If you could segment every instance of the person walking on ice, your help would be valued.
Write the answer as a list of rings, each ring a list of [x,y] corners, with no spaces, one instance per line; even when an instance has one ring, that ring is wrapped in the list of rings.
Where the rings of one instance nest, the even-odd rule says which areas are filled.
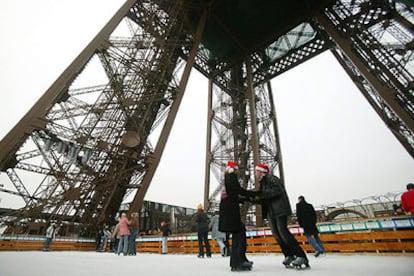
[[[299,226],[303,228],[304,233],[308,240],[310,244],[315,250],[315,258],[322,254],[325,254],[325,250],[322,242],[319,237],[319,232],[316,226],[317,219],[315,210],[312,204],[309,204],[302,195],[298,197],[298,202],[296,205],[296,213],[299,225]]]
[[[219,231],[219,211],[215,211],[215,213],[210,222],[209,228],[211,229],[211,235],[213,240],[214,238],[217,242],[219,246],[221,255],[224,257],[227,255],[227,248],[224,241],[225,241],[226,237],[226,233]]]

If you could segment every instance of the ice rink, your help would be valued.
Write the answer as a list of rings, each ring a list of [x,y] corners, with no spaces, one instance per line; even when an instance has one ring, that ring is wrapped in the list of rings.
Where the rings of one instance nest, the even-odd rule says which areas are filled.
[[[182,255],[170,254],[166,255],[142,253],[135,256],[119,256],[112,253],[82,252],[69,251],[63,252],[19,251],[1,251],[0,256],[0,276],[15,276],[74,275],[78,276],[87,275],[111,276],[128,275],[152,276],[157,275],[169,276],[178,275],[182,276],[223,275],[248,274],[253,275],[327,275],[331,276],[350,275],[390,275],[397,276],[401,275],[414,276],[414,255],[399,256],[357,255],[330,254],[316,258],[312,255],[308,255],[311,265],[310,269],[300,271],[293,269],[286,269],[281,263],[284,257],[280,254],[258,255],[249,254],[248,258],[255,262],[252,271],[240,272],[231,272],[229,266],[229,257],[223,257],[216,255],[209,259],[200,259],[193,255]]]

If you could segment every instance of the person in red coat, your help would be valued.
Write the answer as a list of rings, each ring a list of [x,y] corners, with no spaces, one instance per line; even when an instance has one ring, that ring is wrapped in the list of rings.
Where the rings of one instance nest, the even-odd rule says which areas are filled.
[[[121,251],[125,257],[126,256],[127,256],[128,251],[129,235],[130,235],[129,226],[131,224],[130,220],[128,220],[126,213],[122,213],[120,218],[119,221],[119,230],[120,238],[118,246],[117,254],[120,255]]]
[[[408,212],[412,215],[414,215],[414,184],[410,183],[406,185],[407,191],[402,194],[401,199],[401,207],[402,207],[404,211]]]

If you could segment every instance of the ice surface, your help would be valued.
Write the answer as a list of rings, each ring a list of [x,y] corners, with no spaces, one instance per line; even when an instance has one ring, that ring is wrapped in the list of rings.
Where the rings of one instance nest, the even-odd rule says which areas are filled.
[[[414,257],[410,255],[402,256],[352,255],[330,254],[316,258],[312,254],[308,255],[312,268],[301,272],[294,269],[286,269],[281,263],[284,257],[280,254],[258,255],[249,254],[248,258],[255,262],[252,271],[242,272],[231,272],[229,266],[229,257],[223,257],[214,254],[212,258],[200,259],[193,255],[166,254],[168,255],[142,253],[135,256],[119,256],[112,253],[82,252],[66,251],[62,252],[20,251],[0,251],[0,276],[33,276],[58,275],[63,276],[74,275],[78,276],[87,275],[111,276],[122,275],[137,275],[144,276],[151,275],[174,276],[233,275],[240,273],[254,275],[320,275],[340,276],[345,275],[373,275],[377,276],[384,275],[414,275]]]

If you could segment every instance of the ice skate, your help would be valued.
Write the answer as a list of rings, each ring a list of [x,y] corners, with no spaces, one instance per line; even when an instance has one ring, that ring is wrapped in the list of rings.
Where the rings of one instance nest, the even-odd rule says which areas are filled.
[[[290,265],[298,270],[303,269],[308,269],[310,268],[309,261],[304,257],[297,257],[292,261]]]
[[[287,268],[292,268],[291,264],[294,259],[295,261],[295,257],[293,256],[286,256],[283,262],[282,262],[285,266]]]
[[[244,262],[239,266],[233,267],[232,266],[231,271],[235,272],[233,271],[250,271],[252,269],[252,265],[248,262]]]

